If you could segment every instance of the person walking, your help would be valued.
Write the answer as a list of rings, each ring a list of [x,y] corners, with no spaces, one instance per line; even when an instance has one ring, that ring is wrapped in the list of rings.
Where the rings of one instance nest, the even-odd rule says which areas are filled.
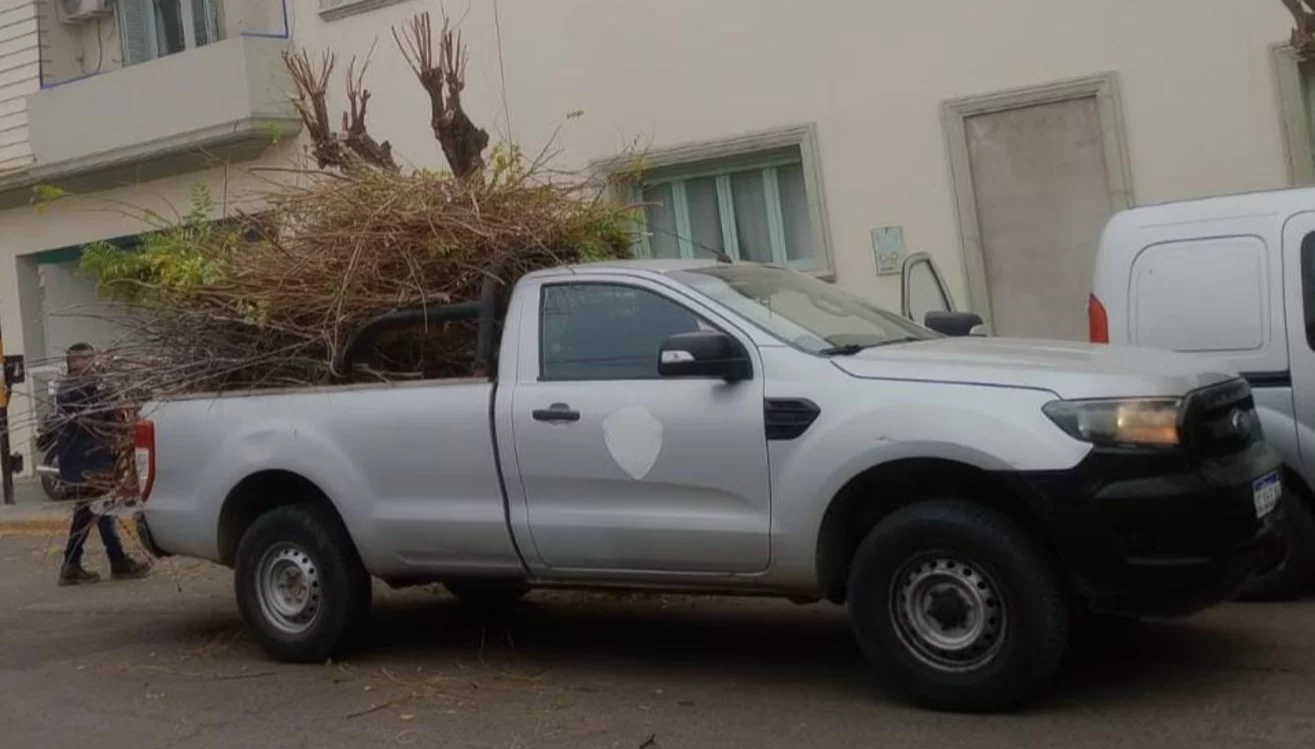
[[[93,524],[97,528],[111,564],[111,574],[114,579],[144,578],[150,566],[132,559],[123,549],[115,518],[109,515],[96,515],[91,508],[92,501],[107,494],[106,490],[89,483],[100,474],[111,474],[115,464],[113,444],[107,436],[96,429],[95,421],[112,421],[116,414],[107,401],[102,385],[94,371],[95,348],[85,342],[70,346],[66,353],[68,375],[57,390],[56,405],[59,428],[57,447],[61,479],[72,488],[76,504],[59,578],[59,585],[64,586],[99,582],[101,576],[82,567],[83,547]]]

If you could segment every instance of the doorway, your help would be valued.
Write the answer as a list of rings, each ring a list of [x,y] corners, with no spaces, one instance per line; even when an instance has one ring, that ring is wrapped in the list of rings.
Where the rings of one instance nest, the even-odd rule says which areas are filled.
[[[1115,76],[1104,75],[948,102],[943,107],[972,310],[983,317],[996,335],[1075,340],[1087,338],[1086,305],[1097,244],[1105,223],[1114,212],[1133,205]]]

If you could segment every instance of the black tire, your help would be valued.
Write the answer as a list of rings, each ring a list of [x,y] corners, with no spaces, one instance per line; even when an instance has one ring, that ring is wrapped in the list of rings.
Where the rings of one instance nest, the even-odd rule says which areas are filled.
[[[67,485],[56,475],[41,473],[40,480],[43,491],[48,498],[53,501],[64,501],[70,498],[72,494]],[[43,456],[42,465],[57,469],[59,464],[57,452],[50,450]]]
[[[848,588],[848,605],[859,643],[889,683],[918,704],[938,711],[993,712],[1014,708],[1038,693],[1053,677],[1063,661],[1069,640],[1070,610],[1065,587],[1051,557],[1017,522],[990,508],[959,500],[934,500],[902,508],[875,526],[862,542],[852,562]],[[900,584],[910,596],[929,584],[926,600],[944,594],[934,583],[938,579],[953,580],[971,595],[984,591],[978,608],[986,614],[965,620],[983,622],[983,633],[952,657],[949,650],[934,652],[926,639],[917,636],[911,607],[891,592]],[[950,666],[934,664],[933,659],[963,658]],[[936,614],[922,613],[924,622],[938,618]]]
[[[319,663],[345,652],[364,628],[371,604],[371,581],[345,528],[331,510],[312,504],[298,504],[275,508],[258,517],[242,536],[236,555],[235,584],[237,599],[242,617],[253,637],[269,655],[279,661],[299,663]],[[284,564],[290,566],[304,565],[302,579],[312,581],[305,587],[319,592],[304,630],[292,632],[279,625],[278,616],[262,601],[258,579],[266,565],[267,556],[288,557]]]
[[[1282,498],[1283,518],[1283,532],[1287,548],[1283,561],[1275,568],[1252,578],[1237,596],[1239,600],[1253,602],[1273,602],[1290,600],[1308,592],[1315,579],[1315,515],[1303,497],[1288,489]]]
[[[485,611],[503,610],[512,607],[527,595],[531,589],[527,584],[514,582],[502,584],[485,583],[451,582],[443,584],[447,591],[464,604],[473,609]]]

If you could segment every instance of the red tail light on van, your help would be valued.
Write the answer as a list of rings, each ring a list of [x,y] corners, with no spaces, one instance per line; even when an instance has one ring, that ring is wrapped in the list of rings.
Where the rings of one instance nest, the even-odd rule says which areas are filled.
[[[138,421],[135,426],[135,444],[134,459],[137,476],[140,499],[143,503],[148,500],[154,484],[156,467],[155,450],[155,428],[152,421]]]
[[[1109,326],[1107,313],[1105,307],[1096,295],[1092,294],[1089,297],[1088,309],[1089,327],[1089,341],[1094,343],[1109,344]]]

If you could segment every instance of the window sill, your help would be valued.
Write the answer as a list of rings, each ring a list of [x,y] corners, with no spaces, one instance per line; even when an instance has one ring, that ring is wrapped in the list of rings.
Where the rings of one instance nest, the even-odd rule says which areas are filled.
[[[402,2],[407,0],[348,0],[336,6],[320,9],[319,14],[324,21],[333,21]]]

